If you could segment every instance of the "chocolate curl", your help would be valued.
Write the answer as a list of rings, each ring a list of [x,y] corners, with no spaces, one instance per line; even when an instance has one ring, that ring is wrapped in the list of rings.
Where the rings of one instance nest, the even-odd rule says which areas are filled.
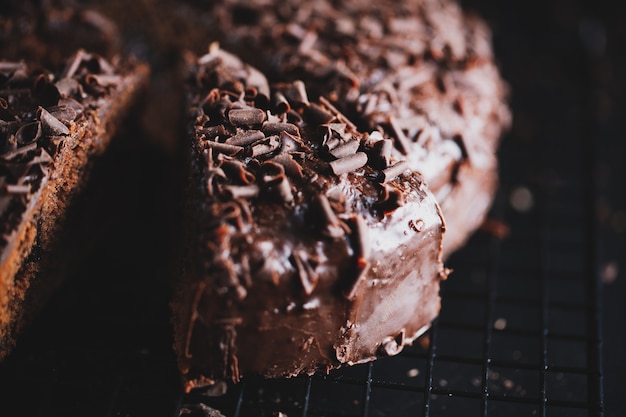
[[[309,103],[303,110],[303,116],[310,124],[315,125],[319,125],[326,124],[330,122],[335,119],[334,115],[315,103]]]
[[[41,122],[32,122],[26,124],[19,128],[15,135],[16,140],[18,145],[22,146],[33,143],[39,139],[42,135]]]
[[[225,143],[230,145],[239,146],[246,146],[265,138],[264,133],[258,130],[248,130],[250,131],[245,131],[238,133],[230,138],[226,139]]]
[[[39,107],[37,111],[37,116],[41,123],[44,134],[48,136],[66,136],[70,134],[69,129],[59,120],[42,107]]]
[[[387,168],[381,171],[377,178],[379,182],[384,184],[392,180],[401,175],[406,171],[409,170],[409,166],[408,161],[402,160]]]
[[[214,213],[216,218],[220,219],[225,222],[229,223],[235,226],[238,230],[242,230],[244,226],[240,206],[234,202],[228,202],[220,205]],[[234,280],[233,284],[238,284],[238,280]]]
[[[6,184],[4,187],[6,193],[11,194],[26,194],[30,193],[30,188],[31,188],[29,184],[24,185],[20,185]]]
[[[209,148],[211,148],[214,153],[221,153],[229,156],[233,156],[238,154],[244,150],[244,148],[240,146],[235,146],[223,143],[216,142],[212,141],[204,141],[203,143]]]
[[[307,147],[302,141],[300,137],[292,135],[287,132],[283,131],[280,135],[281,148],[281,152],[285,152],[292,153],[302,151],[303,149],[307,149]]]
[[[282,153],[275,156],[271,161],[278,163],[283,166],[287,175],[291,177],[299,178],[303,178],[302,166],[296,162],[293,158],[291,154],[286,153]]]
[[[62,98],[65,98],[80,95],[82,92],[82,87],[79,82],[75,79],[71,78],[63,78],[55,83],[57,89]]]
[[[62,98],[59,102],[58,106],[65,106],[73,109],[77,114],[81,114],[84,110],[84,106],[76,100],[68,97],[69,98]]]
[[[308,260],[307,253],[301,250],[292,252],[292,257],[294,263],[295,263],[298,276],[303,288],[306,295],[311,295],[315,289],[317,285],[319,280],[319,276],[312,267]]]
[[[404,204],[402,191],[385,185],[381,189],[379,196],[379,199],[374,205],[375,208],[383,212],[383,214],[388,214],[392,212],[396,209]]]
[[[0,109],[5,110],[8,108],[8,104],[7,100],[2,97],[0,97]]]
[[[314,199],[312,203],[311,208],[322,222],[322,226],[321,233],[326,236],[336,239],[342,238],[345,235],[347,227],[336,215],[332,208],[328,199],[324,194],[319,194]]]
[[[64,124],[68,124],[72,121],[76,119],[77,113],[75,109],[66,105],[58,105],[60,106],[55,106],[48,109],[49,113],[55,118]]]
[[[269,137],[264,140],[259,142],[252,146],[252,156],[255,157],[268,154],[273,152],[280,148],[281,144],[280,140],[279,140],[278,136],[274,135]]]
[[[297,126],[291,123],[281,123],[265,122],[262,127],[263,134],[270,136],[271,135],[279,135],[285,132],[293,136],[300,137],[300,132]]]
[[[254,198],[258,196],[260,192],[260,188],[255,184],[248,185],[239,186],[235,185],[228,185],[223,187],[222,190],[232,199],[238,199],[242,198],[245,199],[249,199]]]
[[[274,106],[276,114],[279,115],[287,113],[291,110],[291,106],[286,98],[283,94],[279,92],[275,92],[273,96]]]
[[[384,169],[388,167],[390,163],[391,155],[393,148],[393,142],[389,139],[383,139],[377,141],[373,143],[371,147],[372,151],[372,155],[371,161],[373,168],[378,169]]]
[[[254,183],[256,181],[256,177],[250,172],[246,169],[246,165],[241,161],[234,159],[227,159],[229,160],[224,160],[220,166],[224,171],[229,179],[234,180],[246,185]]]
[[[322,96],[320,96],[319,99],[320,103],[324,105],[330,112],[334,114],[336,118],[350,127],[350,130],[354,131],[358,130],[356,126],[332,104],[329,100]]]
[[[227,179],[226,175],[221,168],[213,168],[208,170],[207,175],[207,191],[209,196],[213,196],[215,192],[215,188],[218,182],[225,182]]]
[[[32,91],[32,95],[37,101],[40,105],[48,107],[57,105],[61,95],[56,86],[50,82],[49,78],[45,74],[41,74],[34,80]]]
[[[412,145],[411,143],[402,130],[399,126],[395,117],[389,116],[388,122],[392,130],[394,136],[396,140],[396,144],[399,150],[405,155],[409,153]]]
[[[85,52],[85,51],[81,49],[76,52],[67,66],[63,74],[62,78],[70,78],[74,76],[82,63],[87,60],[91,59],[92,55]]]
[[[103,87],[109,87],[119,85],[121,81],[121,77],[118,75],[96,74],[89,74],[85,76],[85,82],[90,85],[95,85]]]
[[[291,85],[287,93],[290,100],[299,106],[308,105],[309,101],[304,82],[300,80],[295,80]]]
[[[350,140],[343,143],[331,150],[330,154],[339,159],[355,154],[360,146],[360,142],[357,140]]]
[[[294,200],[290,184],[285,174],[285,171],[282,165],[276,163],[271,161],[266,161],[261,167],[260,171],[262,172],[261,179],[263,183],[269,191],[274,192],[286,204],[291,204]]]
[[[204,136],[204,139],[211,140],[221,137],[225,136],[227,133],[224,125],[217,125],[199,129],[198,133]],[[236,145],[235,143],[230,145]]]
[[[366,165],[368,160],[367,155],[363,152],[356,152],[355,154],[330,162],[329,164],[333,173],[338,176],[342,174],[351,172],[362,167]]]
[[[233,109],[228,112],[228,118],[230,122],[233,126],[242,127],[247,127],[260,126],[265,120],[265,113],[262,109],[251,108],[249,109]]]

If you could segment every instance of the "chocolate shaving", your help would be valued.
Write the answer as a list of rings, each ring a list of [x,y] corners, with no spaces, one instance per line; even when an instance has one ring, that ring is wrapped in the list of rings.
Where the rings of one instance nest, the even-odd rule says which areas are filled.
[[[350,140],[336,147],[330,151],[330,154],[337,158],[343,158],[355,154],[359,147],[361,143],[357,140]]]
[[[389,167],[391,155],[393,147],[393,142],[388,139],[383,139],[375,142],[372,146],[372,150],[373,152],[371,156],[370,161],[374,169],[384,169]]]
[[[284,132],[289,134],[293,136],[300,137],[300,132],[297,126],[291,123],[279,123],[265,122],[263,125],[262,130],[265,135],[279,135]]]
[[[231,124],[234,126],[248,127],[259,126],[265,121],[265,113],[263,110],[255,108],[248,109],[233,109],[228,112],[228,118]]]
[[[59,120],[53,116],[46,110],[42,107],[38,107],[37,114],[38,118],[41,122],[42,128],[44,133],[48,136],[66,136],[70,134],[69,129]]]
[[[245,131],[238,133],[230,138],[226,139],[225,143],[230,145],[239,146],[246,146],[265,138],[264,133],[258,130],[248,130],[250,131]]]
[[[231,199],[236,199],[243,198],[248,199],[257,197],[259,195],[260,189],[255,183],[250,185],[245,185],[241,186],[233,185],[227,185],[222,188],[224,192],[228,194]]]
[[[85,81],[89,83],[94,82],[99,86],[108,87],[119,85],[121,81],[121,76],[117,75],[99,74],[90,74],[85,77]],[[88,77],[90,81],[86,81]]]
[[[311,206],[311,209],[318,219],[322,220],[321,229],[321,233],[326,236],[336,239],[342,238],[346,232],[345,224],[337,217],[330,204],[327,197],[323,194],[319,194],[314,199]]]
[[[212,140],[218,137],[222,137],[226,135],[227,133],[225,127],[222,125],[218,125],[216,126],[212,126],[200,129],[198,133],[203,134],[205,139],[207,139]],[[231,144],[234,145],[238,145],[236,144]]]
[[[357,257],[357,264],[364,263],[369,258],[371,249],[370,247],[369,228],[365,220],[359,215],[354,215],[349,220],[349,225],[352,231],[351,238],[355,247],[355,253]]]
[[[205,141],[204,144],[215,152],[225,154],[229,156],[233,156],[238,154],[244,150],[244,148],[240,146],[235,146],[223,143],[216,142],[210,141]]]
[[[21,126],[15,134],[16,142],[21,146],[27,145],[36,141],[41,137],[42,133],[42,128],[40,122],[32,122]]]
[[[63,78],[58,81],[55,84],[62,98],[67,98],[73,96],[79,95],[82,91],[82,87],[78,81],[72,78]]]
[[[355,154],[330,162],[329,164],[333,173],[338,176],[342,174],[348,173],[360,168],[366,165],[368,160],[367,155],[363,152],[356,152]]]
[[[285,170],[283,166],[272,161],[267,161],[262,164],[260,169],[261,175],[261,180],[269,192],[279,197],[284,203],[289,204],[293,203],[293,196],[290,184],[285,174]]]
[[[20,185],[6,184],[4,187],[7,193],[12,194],[26,194],[30,193],[31,188],[30,185]]]
[[[395,188],[392,188],[388,186],[383,186],[379,195],[379,200],[374,204],[374,208],[378,210],[383,212],[383,214],[389,214],[404,204],[403,195],[401,191]]]
[[[274,135],[266,138],[265,140],[261,141],[256,144],[252,146],[252,156],[255,157],[268,154],[273,152],[280,148],[281,144],[280,140],[279,140],[278,136]]]
[[[297,274],[306,295],[311,295],[317,286],[319,279],[319,275],[315,271],[308,261],[307,253],[301,250],[297,250],[292,253],[292,259],[296,266]]]
[[[389,126],[391,127],[394,136],[396,140],[396,144],[398,148],[402,153],[406,155],[410,152],[411,148],[411,143],[403,131],[399,126],[395,117],[390,115],[388,119]]]
[[[278,92],[275,92],[273,97],[274,99],[274,107],[277,115],[288,113],[291,109],[291,107],[288,101],[285,96],[281,93],[277,91]]]
[[[377,177],[378,181],[384,184],[392,180],[401,175],[409,169],[409,165],[406,160],[402,160],[397,162],[393,165],[381,171]]]
[[[48,109],[48,110],[53,117],[57,119],[64,124],[68,124],[76,119],[77,115],[78,115],[75,109],[66,105],[61,105],[59,106],[55,106]]]
[[[319,96],[319,101],[334,114],[336,118],[347,125],[352,131],[356,131],[357,127],[344,115],[327,99],[323,96]]]
[[[310,103],[304,108],[303,113],[304,118],[312,125],[319,125],[328,123],[335,119],[334,115],[318,105],[314,103]]]
[[[292,135],[287,132],[283,131],[280,135],[281,147],[281,152],[287,152],[292,153],[300,151],[304,149],[308,149],[308,147],[304,144],[299,136]]]
[[[238,181],[243,184],[253,184],[256,180],[255,175],[247,170],[245,163],[239,160],[235,159],[227,159],[229,160],[224,160],[220,166],[226,174],[229,179]]]
[[[207,175],[207,191],[209,196],[213,196],[215,192],[215,187],[218,182],[225,182],[227,178],[225,172],[220,168],[214,168],[208,170]]]
[[[282,153],[275,156],[271,161],[278,163],[283,166],[287,175],[291,177],[299,178],[303,178],[302,166],[296,162],[291,154],[286,153]]]

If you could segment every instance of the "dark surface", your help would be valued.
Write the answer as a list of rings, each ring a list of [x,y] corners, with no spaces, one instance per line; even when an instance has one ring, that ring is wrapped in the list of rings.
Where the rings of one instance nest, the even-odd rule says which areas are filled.
[[[71,245],[85,254],[72,263],[72,278],[20,341],[14,353],[0,368],[0,415],[52,416],[175,416],[181,404],[202,399],[230,416],[270,416],[279,411],[292,416],[531,416],[587,416],[624,414],[626,284],[624,279],[626,203],[620,180],[626,178],[624,133],[626,54],[626,6],[616,2],[508,2],[468,0],[462,3],[479,11],[493,25],[496,53],[504,76],[511,84],[514,125],[500,149],[502,186],[490,217],[508,226],[509,234],[504,240],[482,231],[447,262],[455,271],[442,287],[443,305],[441,315],[428,336],[431,343],[406,349],[401,355],[322,376],[270,381],[249,378],[221,398],[183,397],[180,392],[169,323],[167,278],[174,267],[167,259],[176,237],[176,161],[131,132],[125,141],[118,139],[106,157],[98,163],[75,223],[75,238]],[[534,204],[527,211],[510,202],[523,188],[530,192]]]

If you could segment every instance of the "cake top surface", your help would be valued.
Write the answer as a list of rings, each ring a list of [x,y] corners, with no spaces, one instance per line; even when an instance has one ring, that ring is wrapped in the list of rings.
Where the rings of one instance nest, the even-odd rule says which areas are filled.
[[[64,70],[57,74],[33,65],[28,65],[23,62],[12,62],[0,61],[0,250],[4,251],[14,237],[17,228],[34,204],[55,166],[57,156],[70,136],[90,135],[79,128],[90,121],[95,129],[98,123],[97,110],[123,80],[122,71],[100,56],[80,50],[68,61]]]

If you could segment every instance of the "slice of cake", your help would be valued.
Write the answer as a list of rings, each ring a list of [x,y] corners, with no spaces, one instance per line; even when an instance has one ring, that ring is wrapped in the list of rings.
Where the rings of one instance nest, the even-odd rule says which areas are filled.
[[[132,60],[111,63],[99,56],[80,50],[68,60],[64,70],[58,74],[21,62],[0,62],[0,358],[4,357],[15,343],[14,338],[24,324],[24,318],[34,310],[40,308],[44,299],[63,278],[39,269],[54,257],[55,236],[62,229],[65,214],[74,196],[85,181],[92,158],[104,152],[119,123],[146,83],[148,75],[147,67]]]
[[[252,373],[273,377],[291,376],[372,360],[378,355],[394,355],[428,328],[439,309],[439,282],[448,275],[441,261],[444,223],[436,201],[420,175],[410,170],[407,161],[391,154],[391,140],[377,132],[358,132],[353,123],[325,99],[309,100],[303,82],[278,84],[270,88],[264,76],[232,55],[213,47],[210,53],[196,60],[188,85],[190,113],[189,136],[191,153],[185,269],[173,304],[176,328],[176,346],[187,389]]]

